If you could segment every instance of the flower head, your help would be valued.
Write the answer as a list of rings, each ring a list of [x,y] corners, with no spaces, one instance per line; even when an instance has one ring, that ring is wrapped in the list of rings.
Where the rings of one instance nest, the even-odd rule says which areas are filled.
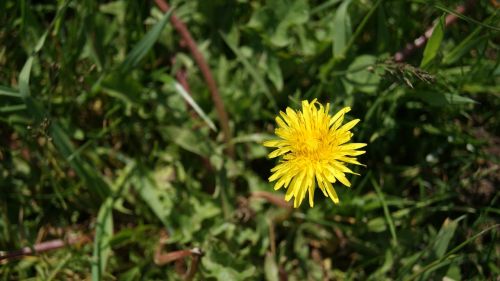
[[[311,103],[302,100],[302,111],[296,111],[290,108],[286,108],[286,113],[280,112],[281,117],[276,117],[277,127],[274,133],[281,139],[264,142],[264,146],[277,148],[269,154],[269,158],[282,157],[281,161],[271,170],[272,174],[269,178],[269,182],[276,181],[274,189],[277,190],[284,186],[287,190],[285,200],[289,201],[294,196],[294,208],[299,207],[307,192],[309,193],[309,203],[312,208],[314,204],[314,192],[317,185],[326,197],[330,197],[334,203],[338,204],[339,200],[332,183],[338,181],[344,185],[350,187],[350,182],[346,177],[346,173],[358,175],[346,167],[346,163],[361,165],[355,157],[366,152],[357,149],[364,147],[365,143],[348,143],[353,135],[350,131],[360,120],[356,119],[342,125],[345,113],[350,111],[350,107],[345,107],[333,116],[329,115],[329,104],[321,105],[315,98]]]

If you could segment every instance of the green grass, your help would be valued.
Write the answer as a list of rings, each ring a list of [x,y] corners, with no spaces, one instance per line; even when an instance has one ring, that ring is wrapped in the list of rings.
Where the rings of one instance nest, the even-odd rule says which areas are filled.
[[[500,275],[498,242],[500,165],[500,105],[499,12],[490,1],[478,1],[452,25],[444,26],[444,18],[455,10],[458,1],[378,1],[374,0],[292,1],[172,1],[174,12],[187,26],[211,70],[229,118],[221,121],[201,71],[170,21],[171,14],[163,14],[152,1],[26,1],[0,0],[0,215],[0,255],[55,239],[82,238],[79,243],[34,255],[0,262],[0,280],[183,280],[187,271],[192,271],[195,280],[439,280],[495,280]],[[267,179],[276,161],[265,158],[269,151],[260,144],[273,136],[274,117],[287,106],[298,108],[301,99],[315,99],[332,104],[333,112],[345,106],[353,107],[348,117],[363,120],[354,129],[354,142],[368,142],[367,153],[358,159],[367,166],[354,169],[362,175],[350,177],[352,188],[336,186],[341,202],[338,206],[317,192],[314,209],[303,204],[293,212],[255,194],[264,190],[282,199],[284,191],[274,192]],[[428,43],[397,64],[390,58],[434,24],[438,24]],[[161,265],[154,263],[158,246],[166,253],[199,248],[204,253]],[[225,143],[221,123],[228,122],[232,132],[232,144]],[[184,73],[189,87],[190,96],[177,78]],[[234,158],[227,154],[234,145]]]

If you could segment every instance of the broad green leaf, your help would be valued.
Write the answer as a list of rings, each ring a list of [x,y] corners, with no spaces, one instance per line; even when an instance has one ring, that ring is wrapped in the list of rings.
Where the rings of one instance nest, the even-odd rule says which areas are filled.
[[[345,49],[350,38],[352,33],[352,29],[350,16],[348,10],[351,0],[346,0],[339,6],[336,12],[333,22],[333,28],[334,32],[333,37],[333,54],[334,58],[343,58]]]
[[[273,255],[269,253],[267,253],[265,258],[264,265],[264,269],[266,280],[271,281],[277,281],[279,280],[278,271],[278,267],[276,263],[275,259]]]
[[[423,57],[420,67],[426,67],[437,55],[442,41],[444,36],[445,20],[445,16],[442,16],[437,23],[433,29],[432,34],[428,41],[424,50]]]
[[[170,8],[168,12],[164,14],[160,21],[145,35],[129,53],[120,67],[121,73],[126,73],[135,68],[146,54],[147,54],[159,37],[161,33],[171,16],[173,9],[174,8]]]
[[[376,73],[376,68],[375,66],[377,59],[376,57],[369,55],[361,55],[356,58],[347,69],[347,73],[345,83],[350,84],[353,88],[366,93],[372,93],[376,91],[380,82],[382,74]]]
[[[107,263],[108,258],[111,252],[110,240],[111,240],[113,233],[113,221],[112,212],[113,204],[113,200],[110,196],[109,198],[105,200],[100,209],[98,215],[96,223],[96,228],[94,242],[93,258],[92,269],[92,281],[98,281],[103,280],[103,275],[105,271]]]
[[[434,253],[437,258],[443,257],[448,248],[450,242],[454,235],[458,225],[459,221],[465,218],[465,216],[462,216],[454,220],[450,220],[448,217],[444,222],[435,240],[433,248]]]

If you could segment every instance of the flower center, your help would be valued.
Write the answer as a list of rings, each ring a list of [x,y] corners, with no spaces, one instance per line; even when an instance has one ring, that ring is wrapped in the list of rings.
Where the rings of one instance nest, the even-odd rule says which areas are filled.
[[[294,146],[294,150],[295,154],[301,158],[306,159],[310,161],[319,161],[323,159],[327,158],[328,153],[326,153],[329,147],[327,139],[321,132],[308,132],[308,133],[297,138]]]

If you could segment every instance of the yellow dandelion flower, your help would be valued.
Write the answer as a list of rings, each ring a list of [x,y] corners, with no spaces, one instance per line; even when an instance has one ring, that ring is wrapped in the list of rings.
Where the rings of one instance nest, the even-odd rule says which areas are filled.
[[[282,156],[282,160],[271,170],[272,174],[269,178],[270,182],[277,181],[274,187],[275,191],[283,187],[288,188],[284,199],[288,201],[294,196],[294,207],[298,208],[305,197],[307,190],[309,194],[309,203],[312,208],[314,204],[314,192],[317,184],[325,196],[331,198],[334,203],[338,204],[339,200],[332,183],[338,181],[347,187],[351,185],[346,177],[346,173],[358,175],[346,167],[346,163],[361,165],[355,157],[366,152],[357,149],[364,147],[366,143],[348,143],[353,135],[350,131],[360,120],[356,119],[342,125],[346,113],[350,111],[350,107],[345,107],[333,116],[329,115],[329,103],[324,108],[315,98],[311,103],[302,100],[302,111],[296,111],[290,108],[286,108],[286,113],[282,112],[276,119],[278,126],[275,130],[275,134],[282,139],[263,142],[264,146],[277,148],[269,154],[269,158]]]

